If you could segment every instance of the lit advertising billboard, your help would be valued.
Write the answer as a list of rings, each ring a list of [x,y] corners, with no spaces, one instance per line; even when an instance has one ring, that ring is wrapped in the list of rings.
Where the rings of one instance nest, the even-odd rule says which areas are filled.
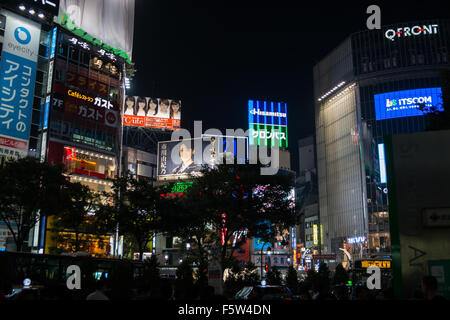
[[[217,141],[210,139],[210,141],[205,141],[201,138],[195,139],[188,139],[181,141],[166,141],[158,143],[158,150],[157,173],[158,179],[163,180],[173,180],[187,178],[191,175],[199,174],[202,169],[203,164],[213,167],[215,160],[215,150],[217,150]],[[201,140],[202,152],[201,163],[196,163],[194,158],[195,154],[195,140]]]
[[[108,0],[87,1],[81,0],[61,0],[59,15],[57,21],[60,25],[86,40],[104,48],[124,58],[131,63],[133,43],[134,26],[135,4],[135,0],[106,1]]]
[[[125,126],[132,126],[153,128],[170,129],[180,129],[181,109],[181,101],[179,100],[164,99],[145,97],[131,96],[127,96],[125,100],[124,115],[123,122]]]
[[[211,168],[221,163],[227,163],[230,159],[239,164],[245,163],[244,159],[237,158],[237,152],[244,146],[246,150],[246,141],[247,137],[236,137],[216,136],[212,135],[199,138],[171,141],[158,142],[157,171],[158,180],[170,180],[187,179],[191,175],[198,175],[204,164]],[[198,146],[201,146],[201,154],[196,154]]]
[[[0,68],[0,84],[1,88],[0,95],[0,145],[9,150],[14,152],[15,156],[26,156],[28,152],[35,80],[41,28],[39,24],[7,11],[1,11],[6,17],[6,22]]]
[[[418,109],[419,105],[424,105],[428,107],[433,106],[442,110],[442,93],[441,88],[437,87],[432,88],[427,88],[408,90],[390,92],[374,95],[376,120],[381,120],[414,116],[424,116],[423,112]]]
[[[82,91],[65,87],[57,83],[56,82],[53,88],[54,94],[52,100],[52,109],[55,111],[61,111],[68,115],[71,115],[75,117],[111,127],[117,127],[119,124],[119,114],[117,105],[108,100],[102,98],[98,96],[82,93]]]
[[[258,146],[263,145],[270,147],[275,145],[277,139],[279,147],[286,148],[288,145],[287,122],[287,104],[279,102],[271,102],[248,100],[248,107],[249,129],[249,144]]]

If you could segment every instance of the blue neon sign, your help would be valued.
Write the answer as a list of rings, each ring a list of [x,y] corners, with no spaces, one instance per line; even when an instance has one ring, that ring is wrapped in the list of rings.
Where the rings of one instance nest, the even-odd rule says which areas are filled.
[[[380,120],[414,116],[424,116],[423,112],[418,109],[419,105],[424,105],[428,107],[432,106],[436,107],[440,110],[442,110],[442,90],[438,87],[426,88],[409,90],[397,91],[374,95],[375,105],[376,120]]]
[[[249,145],[269,145],[274,146],[277,139],[280,147],[288,147],[287,136],[287,103],[248,100],[248,106],[249,130],[250,135],[249,140]]]

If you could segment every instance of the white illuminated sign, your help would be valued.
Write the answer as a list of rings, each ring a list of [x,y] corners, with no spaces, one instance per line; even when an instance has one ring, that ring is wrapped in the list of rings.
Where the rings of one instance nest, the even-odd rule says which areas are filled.
[[[415,36],[431,34],[437,34],[439,25],[435,24],[430,25],[417,26],[409,27],[405,27],[394,29],[390,29],[386,30],[385,35],[386,38],[394,42],[396,37],[397,38]]]
[[[363,236],[358,236],[360,237],[356,237],[348,238],[348,241],[346,241],[350,244],[361,243],[365,242],[366,238]]]
[[[280,140],[286,140],[286,137],[285,132],[280,132],[272,131],[274,132],[262,130],[260,131],[254,131],[252,132],[253,138],[257,138],[259,136],[260,139],[269,139],[274,138]]]
[[[286,113],[274,112],[262,111],[258,109],[259,110],[253,109],[252,110],[248,112],[252,113],[250,114],[263,116],[276,117],[282,117],[286,118],[287,116],[287,114]]]

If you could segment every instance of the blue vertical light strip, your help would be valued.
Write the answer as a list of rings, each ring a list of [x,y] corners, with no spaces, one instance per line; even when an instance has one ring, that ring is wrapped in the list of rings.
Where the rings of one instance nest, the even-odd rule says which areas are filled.
[[[260,139],[259,135],[260,129],[260,116],[258,115],[256,119],[256,123],[258,123],[257,125],[257,129],[258,135],[256,139],[256,145],[260,146]],[[256,109],[258,110],[260,109],[260,105],[259,101],[256,101]]]
[[[380,183],[386,183],[387,181],[386,166],[385,157],[384,144],[378,144],[379,161],[380,175]]]
[[[287,103],[284,103],[284,111],[286,115],[285,122],[286,130],[285,128],[286,134],[286,147],[288,147],[288,124],[287,109]]]
[[[39,248],[43,250],[44,250],[45,243],[46,227],[46,216],[42,216],[41,223],[40,237],[40,241]]]
[[[273,135],[274,132],[274,125],[273,127],[274,123],[275,117],[271,116],[270,119],[271,119],[270,124],[271,122],[271,131]],[[274,110],[274,103],[272,102],[270,102],[271,107],[271,111],[273,114]],[[274,147],[274,143],[275,141],[272,136],[271,141],[271,146]]]
[[[280,133],[282,131],[281,128],[281,118],[279,115],[278,120],[278,124],[277,122],[278,127],[277,129],[279,137],[281,136]],[[281,107],[281,103],[279,101],[277,104],[277,112],[279,113],[281,112],[280,105]],[[282,140],[279,140],[279,147],[282,147]],[[274,130],[275,132],[275,128],[274,126]]]
[[[50,59],[53,59],[55,55],[56,44],[57,34],[57,27],[55,27],[52,32],[52,36],[51,47]]]
[[[51,52],[51,37],[50,32],[47,32],[46,47],[46,51],[45,58],[49,58],[49,56]]]
[[[268,116],[264,115],[264,127],[266,134],[267,132],[267,117]],[[264,112],[267,112],[267,103],[265,100],[263,103],[264,108]],[[267,138],[266,139],[265,137],[264,142],[267,147]]]
[[[249,130],[249,143],[250,145],[254,145],[253,130],[254,132],[253,126],[254,120],[254,116],[251,112],[253,109],[254,102],[253,100],[249,100],[248,103],[248,112]]]

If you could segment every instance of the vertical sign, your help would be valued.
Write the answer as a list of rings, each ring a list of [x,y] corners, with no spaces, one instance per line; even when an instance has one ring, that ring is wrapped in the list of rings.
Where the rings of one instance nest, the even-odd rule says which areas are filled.
[[[40,25],[8,11],[1,11],[6,17],[6,23],[3,47],[0,66],[0,145],[14,151],[16,156],[26,156],[28,152],[28,148],[34,91],[35,78],[41,29]]]
[[[313,243],[314,245],[318,245],[318,227],[315,223],[313,226]]]
[[[385,159],[384,144],[378,144],[379,161],[380,177],[380,183],[385,183],[387,182],[386,165]]]
[[[271,147],[275,147],[275,142],[278,140],[279,147],[284,148],[288,147],[287,136],[287,104],[279,102],[271,102],[248,100],[248,107],[249,131],[249,144],[259,146],[263,145]]]

